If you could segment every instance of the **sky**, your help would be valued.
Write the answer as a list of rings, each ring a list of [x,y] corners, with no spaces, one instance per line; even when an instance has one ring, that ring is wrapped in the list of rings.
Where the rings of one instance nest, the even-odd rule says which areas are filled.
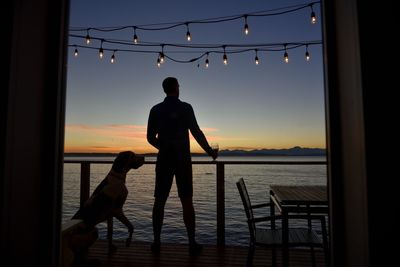
[[[322,44],[308,46],[311,60],[305,61],[305,46],[288,50],[289,63],[284,63],[283,58],[284,51],[257,51],[260,64],[255,65],[255,50],[242,53],[228,54],[228,64],[224,66],[222,48],[208,50],[220,52],[209,54],[209,68],[204,67],[205,57],[190,63],[177,63],[167,58],[160,68],[156,67],[157,53],[122,52],[120,48],[144,51],[161,51],[161,46],[151,47],[140,47],[133,44],[133,28],[112,32],[88,31],[93,40],[86,46],[84,38],[78,38],[71,35],[85,36],[87,31],[74,31],[79,29],[181,22],[245,14],[310,3],[313,1],[287,0],[208,0],[196,1],[174,0],[118,1],[71,0],[70,13],[70,31],[67,68],[67,84],[65,152],[115,152],[130,150],[140,153],[157,152],[146,140],[147,120],[151,107],[164,100],[165,95],[161,85],[164,78],[171,76],[176,77],[180,84],[180,99],[192,105],[199,125],[210,142],[219,144],[220,149],[237,149],[288,148],[296,146],[325,148],[325,118]],[[162,31],[136,31],[140,43],[177,44],[202,45],[291,43],[322,40],[320,10],[320,3],[312,7],[317,17],[317,24],[310,23],[311,8],[307,8],[291,13],[272,16],[248,17],[249,35],[244,34],[244,19],[208,24],[189,24],[192,41],[186,41],[186,25]],[[166,46],[163,51],[166,55],[179,60],[188,60],[199,56],[207,50],[201,49],[186,49]],[[94,38],[132,42],[128,47],[106,42],[102,45],[105,50],[103,59],[99,58],[98,50],[101,41]],[[197,143],[191,140],[192,152],[202,152]],[[115,64],[110,64],[111,50],[115,50]],[[74,57],[75,44],[79,55]],[[227,52],[235,48],[226,47]]]

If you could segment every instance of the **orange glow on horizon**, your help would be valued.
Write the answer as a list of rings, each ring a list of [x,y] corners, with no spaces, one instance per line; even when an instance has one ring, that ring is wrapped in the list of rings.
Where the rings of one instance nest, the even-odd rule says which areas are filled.
[[[67,124],[65,130],[65,147],[64,152],[69,153],[117,153],[121,151],[131,150],[137,153],[157,153],[157,150],[147,142],[146,133],[146,125],[113,124],[103,125]],[[288,149],[296,146],[312,148],[325,148],[325,141],[315,137],[304,137],[300,139],[296,137],[289,138],[288,136],[271,135],[247,137],[227,136],[219,132],[219,129],[213,128],[201,128],[206,136],[209,143],[218,143],[221,150],[233,150],[237,149],[244,150],[267,149]],[[190,137],[192,153],[205,153],[191,135]],[[238,136],[242,135],[237,133]]]

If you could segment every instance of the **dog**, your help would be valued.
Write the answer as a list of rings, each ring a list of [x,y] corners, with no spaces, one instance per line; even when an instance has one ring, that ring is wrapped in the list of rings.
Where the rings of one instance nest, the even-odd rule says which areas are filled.
[[[128,228],[128,237],[126,241],[126,246],[130,245],[134,228],[123,212],[123,206],[128,195],[128,191],[125,183],[127,173],[132,169],[137,169],[144,164],[144,156],[138,155],[131,151],[124,151],[119,153],[113,162],[112,167],[107,175],[96,188],[88,200],[84,204],[75,214],[71,219],[79,219],[83,220],[82,226],[75,237],[70,243],[76,252],[85,251],[98,237],[96,225],[114,217],[116,218]],[[109,243],[109,253],[115,252],[116,247]]]

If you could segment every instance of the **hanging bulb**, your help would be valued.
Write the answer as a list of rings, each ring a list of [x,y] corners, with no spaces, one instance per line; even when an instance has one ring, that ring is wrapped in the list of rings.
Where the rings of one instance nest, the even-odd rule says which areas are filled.
[[[160,63],[163,64],[165,60],[164,57],[165,59],[164,50],[164,45],[161,46],[162,50],[160,54],[159,52]]]
[[[76,57],[78,57],[78,51],[76,47],[75,46],[74,55]]]
[[[165,63],[164,62],[164,54],[162,51],[159,55],[159,59],[161,64]]]
[[[186,35],[187,41],[191,41],[191,34],[189,30],[189,25],[190,24],[186,23],[187,31]]]
[[[157,67],[160,68],[161,66],[160,56],[159,58],[158,56],[157,63]]]
[[[207,55],[205,62],[205,68],[208,68],[209,66],[209,59],[208,58],[209,54],[207,51],[206,55]]]
[[[138,42],[138,37],[136,33],[136,27],[134,27],[134,33],[133,40],[134,44],[137,44]]]
[[[224,53],[223,57],[223,61],[224,65],[227,65],[228,63],[228,59],[226,54]]]
[[[311,23],[314,24],[316,23],[316,16],[314,11],[312,11],[311,16]]]
[[[255,56],[255,64],[258,65],[259,65],[258,51],[259,50],[255,50],[256,55]]]
[[[249,27],[247,23],[247,15],[246,14],[244,18],[246,19],[245,20],[244,31],[245,35],[248,35],[249,33]]]
[[[306,50],[305,55],[306,61],[310,61],[310,55],[308,51],[308,45],[306,45]]]
[[[111,57],[110,61],[112,64],[115,63],[115,51],[114,51]]]
[[[101,40],[101,45],[99,51],[99,55],[100,59],[102,59],[104,55],[104,51],[102,47],[103,43],[104,40]]]
[[[89,45],[91,41],[91,38],[89,34],[89,30],[87,30],[87,34],[85,38],[86,44]]]
[[[315,13],[313,9],[313,7],[311,4],[310,8],[311,6],[311,23],[314,24],[316,23],[316,17]]]
[[[285,46],[284,61],[286,63],[290,62],[289,61],[289,59],[287,51],[286,44]]]
[[[225,44],[223,47],[224,51],[223,60],[224,65],[227,65],[228,64],[228,60],[225,49],[226,49],[226,48]]]
[[[104,52],[102,47],[100,47],[99,51],[99,55],[100,59],[102,59],[104,55]]]

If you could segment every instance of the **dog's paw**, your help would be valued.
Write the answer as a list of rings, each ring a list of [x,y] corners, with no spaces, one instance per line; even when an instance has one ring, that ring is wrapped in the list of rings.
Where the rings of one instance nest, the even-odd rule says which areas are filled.
[[[132,239],[132,236],[129,236],[126,240],[125,245],[127,246],[125,247],[130,247]]]
[[[109,244],[108,253],[110,255],[114,254],[117,250],[117,246],[116,246],[112,244],[110,246]]]

